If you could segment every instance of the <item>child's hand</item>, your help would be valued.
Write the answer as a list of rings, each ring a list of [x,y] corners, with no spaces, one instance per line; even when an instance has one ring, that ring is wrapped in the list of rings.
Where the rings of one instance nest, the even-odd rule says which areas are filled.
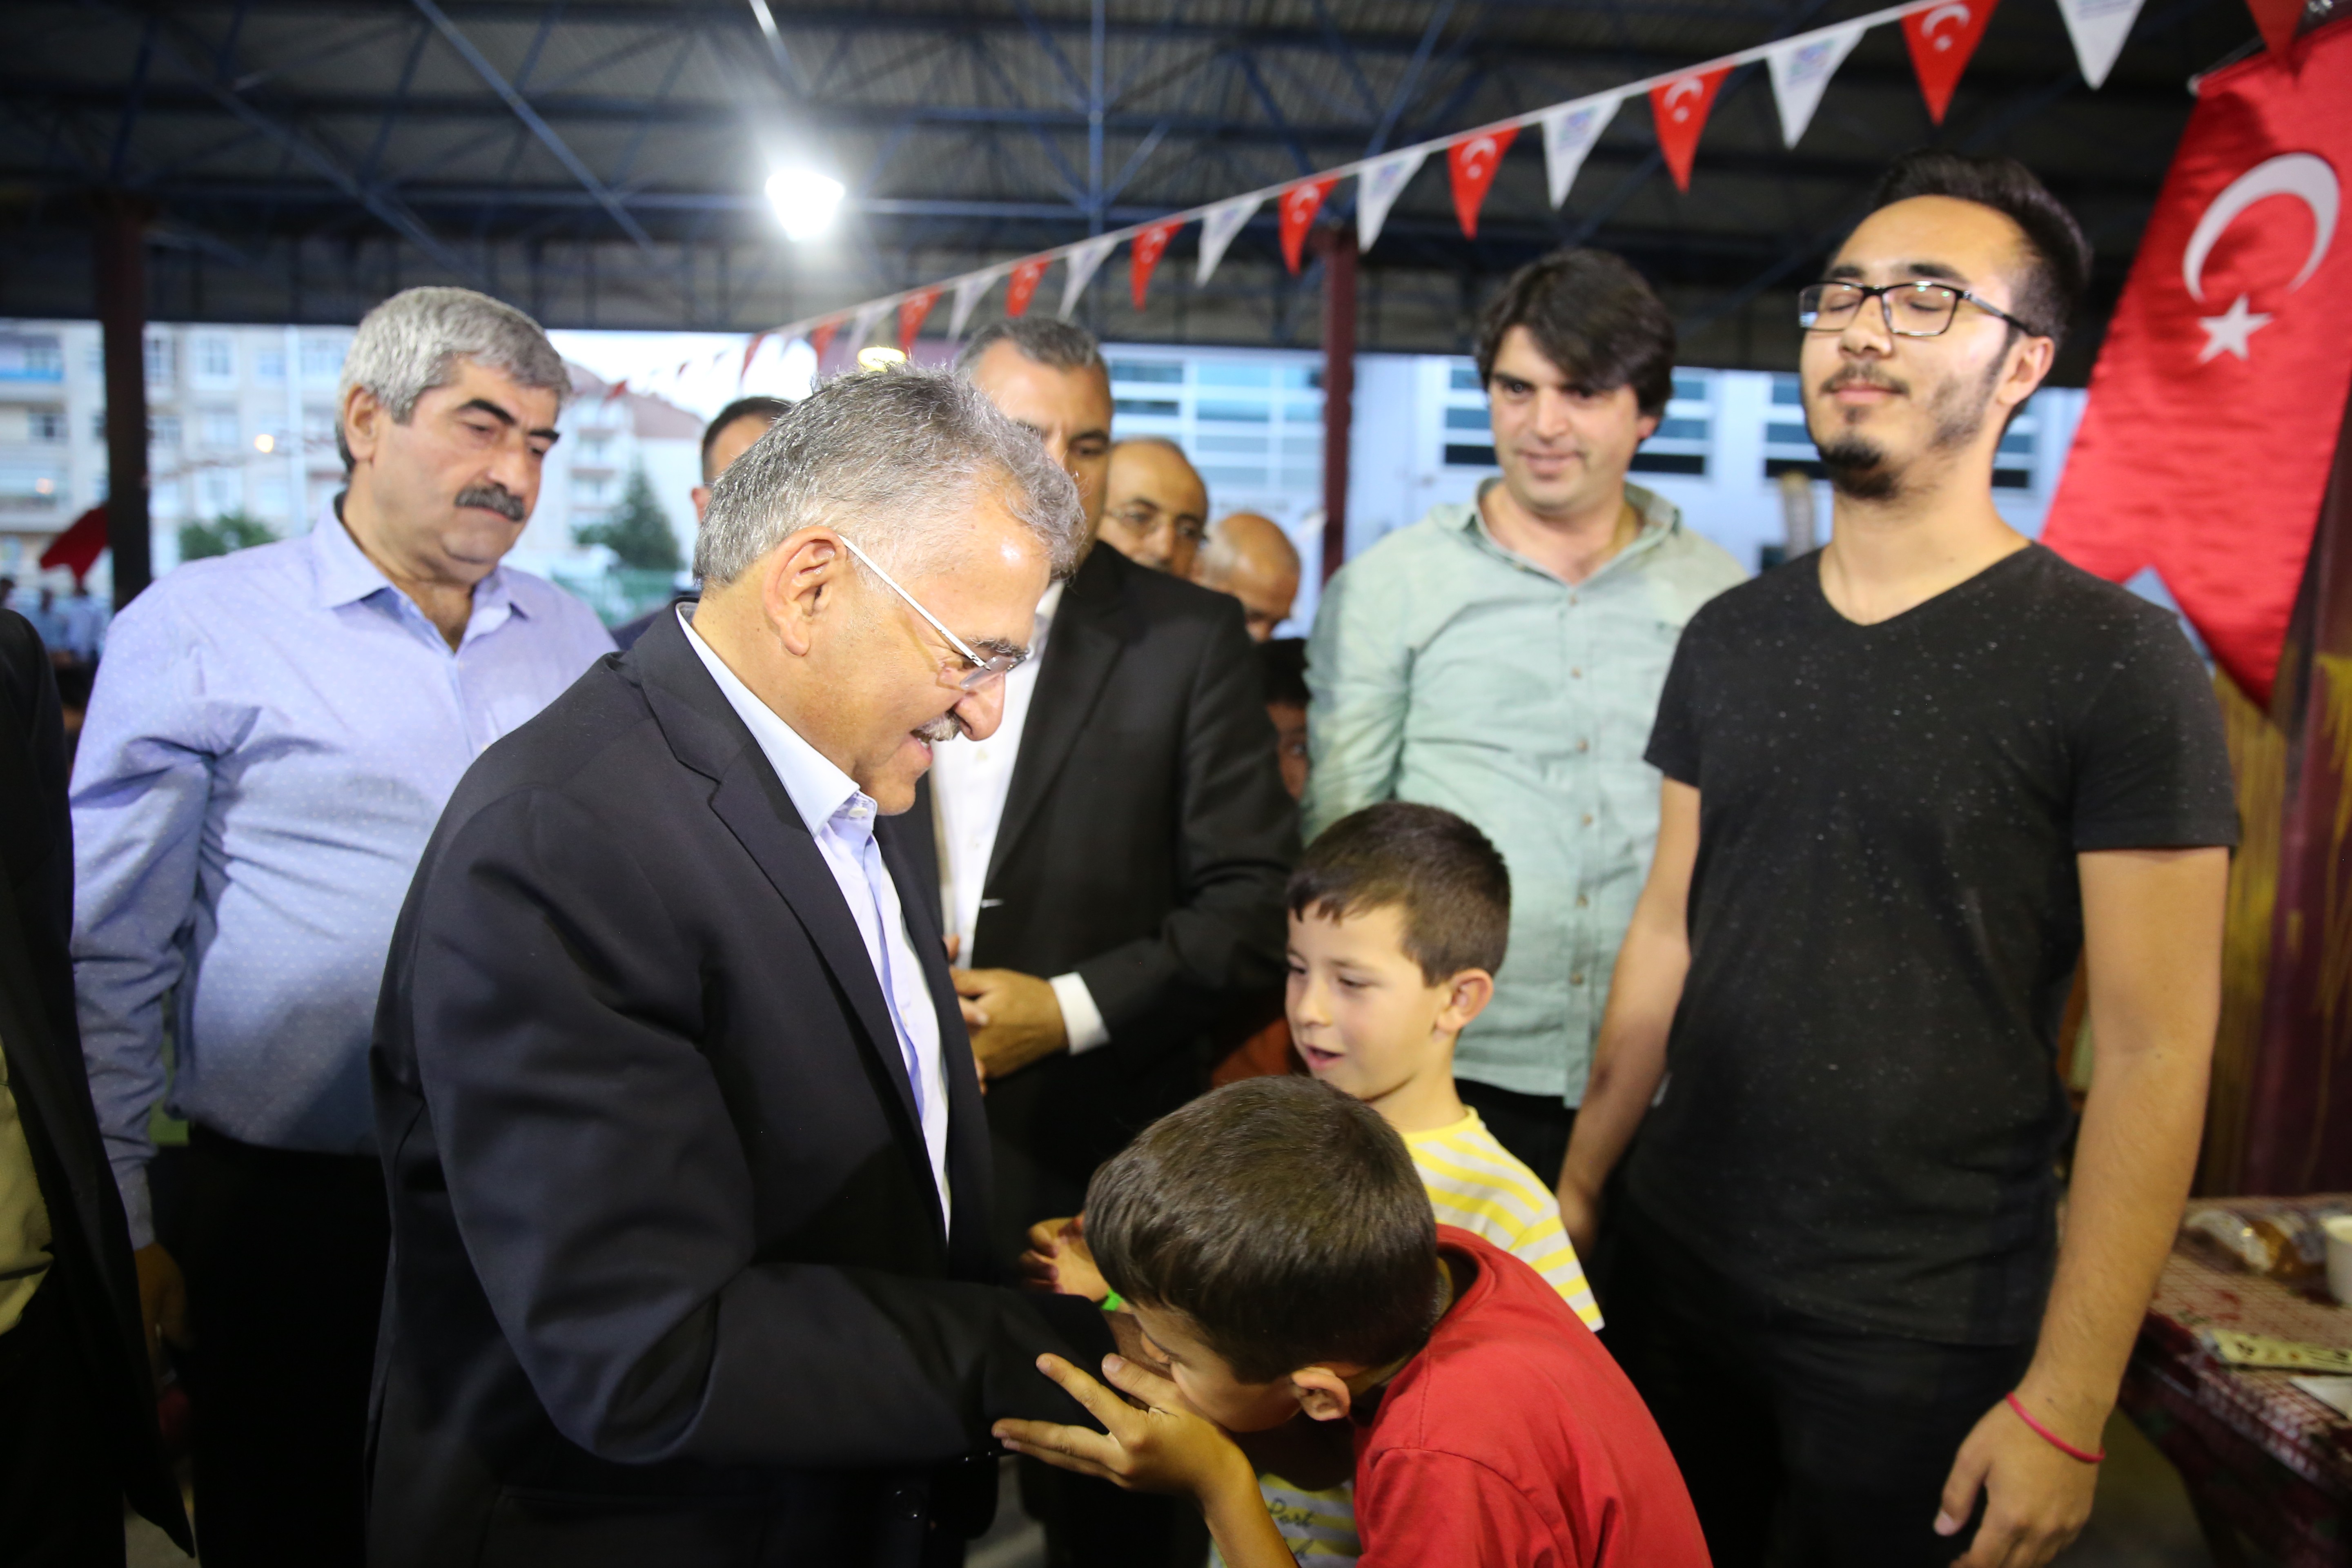
[[[1108,1298],[1110,1289],[1097,1270],[1084,1239],[1082,1215],[1074,1218],[1045,1220],[1033,1226],[1028,1234],[1029,1248],[1018,1262],[1025,1282],[1033,1288],[1076,1295],[1098,1302]]]
[[[1238,1483],[1255,1494],[1255,1471],[1223,1430],[1187,1408],[1174,1384],[1117,1354],[1104,1357],[1105,1377],[1140,1405],[1126,1401],[1065,1360],[1049,1354],[1038,1358],[1038,1369],[1066,1391],[1108,1428],[1108,1436],[1076,1426],[1009,1419],[996,1422],[992,1432],[1006,1448],[1075,1472],[1108,1480],[1123,1489],[1191,1496],[1206,1506],[1219,1491]]]

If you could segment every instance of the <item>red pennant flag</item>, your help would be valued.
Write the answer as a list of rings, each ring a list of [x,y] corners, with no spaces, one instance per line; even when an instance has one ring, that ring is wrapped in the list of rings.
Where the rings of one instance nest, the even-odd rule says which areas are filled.
[[[1497,173],[1500,162],[1518,132],[1515,125],[1482,132],[1455,142],[1448,148],[1447,161],[1454,207],[1465,237],[1475,237],[1478,214]]]
[[[1025,312],[1050,263],[1049,258],[1034,258],[1018,263],[1011,271],[1007,290],[1005,310],[1008,317],[1018,318]]]
[[[610,385],[604,393],[602,402],[607,404],[625,395],[628,389],[628,382],[625,377],[622,380]]]
[[[1148,226],[1137,234],[1130,246],[1130,294],[1134,309],[1139,312],[1145,310],[1150,278],[1175,234],[1183,225],[1180,220]]]
[[[902,353],[911,353],[913,343],[923,323],[940,297],[940,289],[936,287],[915,291],[900,302],[898,312],[898,345]]]
[[[807,335],[820,366],[841,324],[841,318],[835,317],[818,323]]]
[[[2352,289],[2352,237],[2338,227],[2343,181],[2352,160],[2352,26],[2336,23],[2298,40],[2294,59],[2269,52],[2203,78],[2185,134],[2146,228],[2091,379],[2088,402],[2042,539],[2080,566],[2119,582],[2152,566],[2229,675],[2259,705],[2267,706],[2327,486],[2352,386],[2352,318],[2340,306]]]
[[[2284,51],[2294,38],[2305,5],[2303,0],[2247,0],[2248,7],[2268,48],[2274,52]]]
[[[751,335],[743,353],[739,369],[738,386],[739,392],[748,373],[749,367],[768,333],[763,331]]]
[[[1727,66],[1681,76],[1648,90],[1659,146],[1678,190],[1686,193],[1697,142],[1715,100],[1731,67]]]
[[[1279,197],[1278,235],[1282,252],[1288,268],[1295,277],[1300,270],[1303,242],[1324,200],[1337,183],[1337,175],[1307,181],[1286,189]]]
[[[1932,120],[1939,126],[1955,89],[1983,33],[1998,0],[1948,0],[1944,4],[1906,16],[1902,23],[1905,38]]]
[[[38,559],[37,564],[43,571],[63,567],[70,571],[79,585],[109,543],[106,509],[102,503],[87,510],[52,541]]]

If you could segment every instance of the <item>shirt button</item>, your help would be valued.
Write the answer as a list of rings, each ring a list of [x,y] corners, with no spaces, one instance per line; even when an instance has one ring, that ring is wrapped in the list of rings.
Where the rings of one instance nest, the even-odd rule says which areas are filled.
[[[1589,740],[1580,738],[1577,742],[1576,750],[1580,753],[1589,752]]]
[[[1580,599],[1579,595],[1571,594],[1569,598],[1569,603],[1572,607],[1580,604]]]
[[[1571,679],[1580,679],[1581,672],[1580,668],[1576,667],[1572,667],[1570,671]]]
[[[1589,826],[1592,825],[1594,819],[1591,814],[1583,814],[1581,820],[1581,826]]]
[[[1584,983],[1584,975],[1580,973],[1571,973],[1570,980],[1571,985],[1581,986]]]
[[[1589,898],[1585,895],[1580,894],[1575,897],[1575,907],[1581,909],[1589,906]]]

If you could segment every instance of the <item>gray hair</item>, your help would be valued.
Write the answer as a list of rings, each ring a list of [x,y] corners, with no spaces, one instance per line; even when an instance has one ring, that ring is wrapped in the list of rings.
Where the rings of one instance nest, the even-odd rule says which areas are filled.
[[[970,383],[950,373],[904,366],[835,377],[781,416],[762,437],[717,479],[696,547],[695,571],[710,584],[730,584],[790,535],[810,526],[826,525],[853,540],[895,577],[919,577],[950,567],[962,554],[971,501],[984,497],[1000,502],[1045,548],[1056,580],[1074,571],[1086,536],[1076,485],[1033,433],[1006,416]]]
[[[980,331],[965,342],[956,356],[955,370],[968,374],[990,348],[1001,342],[1010,342],[1021,355],[1035,364],[1066,371],[1101,370],[1108,378],[1108,369],[1094,334],[1083,328],[1055,319],[1025,317],[1000,319]]]
[[[337,445],[346,468],[353,462],[341,426],[341,412],[354,386],[367,390],[398,424],[408,423],[421,396],[456,380],[456,361],[462,357],[509,377],[525,387],[554,391],[560,407],[571,391],[567,366],[538,324],[528,315],[484,294],[454,287],[418,287],[404,290],[381,302],[362,320],[345,359],[338,389]]]

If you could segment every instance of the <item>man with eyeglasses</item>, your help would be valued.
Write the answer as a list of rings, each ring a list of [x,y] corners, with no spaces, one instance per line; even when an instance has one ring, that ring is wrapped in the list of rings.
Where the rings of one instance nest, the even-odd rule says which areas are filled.
[[[1025,1248],[1028,1226],[1079,1212],[1092,1172],[1150,1122],[1205,1090],[1215,1044],[1252,1006],[1277,1007],[1286,953],[1283,891],[1297,849],[1297,808],[1283,785],[1255,661],[1236,601],[1094,545],[1105,502],[1112,405],[1108,368],[1090,332],[1031,315],[979,330],[959,354],[959,371],[1000,410],[1029,429],[1076,482],[1087,519],[1078,567],[1037,603],[1033,660],[1006,679],[1002,729],[943,744],[917,808],[891,830],[940,902],[986,1090],[996,1165],[998,1245],[1008,1265]],[[1189,1503],[1118,1489],[1034,1463],[1024,1468],[1024,1501],[1045,1522],[1055,1563],[1198,1568],[1206,1531]]]
[[[997,731],[1008,676],[1031,652],[1037,599],[1075,567],[1086,526],[1076,487],[1031,437],[951,374],[903,369],[834,380],[787,413],[718,480],[696,552],[704,590],[479,759],[458,785],[425,852],[392,944],[371,1065],[394,1242],[376,1403],[369,1561],[382,1568],[484,1563],[700,1565],[770,1560],[919,1568],[954,1563],[994,1504],[991,1420],[1029,1405],[1076,1410],[1034,1371],[1041,1352],[1097,1358],[1112,1342],[1099,1310],[996,1289],[989,1133],[933,900],[877,822],[908,808],[939,746]]]
[[[1156,436],[1118,440],[1112,447],[1107,484],[1107,503],[1097,538],[1136,563],[1180,577],[1190,578],[1207,528],[1207,491],[1200,476],[1177,443]]]
[[[1657,853],[1625,942],[1559,1194],[1578,1245],[1592,1240],[1601,1184],[1633,1142],[1604,1265],[1611,1345],[1656,1414],[1689,1483],[1717,1564],[1929,1565],[2038,1568],[2088,1517],[2105,1425],[2192,1173],[2218,1003],[2223,893],[2237,823],[2217,706],[2198,658],[2169,615],[2064,563],[2005,523],[1990,489],[2001,430],[2045,377],[2088,271],[2089,249],[2068,213],[2015,162],[1921,152],[1898,162],[1824,274],[1797,298],[1807,420],[1836,491],[1832,542],[1703,608],[1677,647],[1647,755],[1664,773]],[[2072,1155],[2062,1241],[2055,1169],[2074,1124],[2057,1064],[2060,1023],[2078,963],[2085,964],[2095,1073]]]

